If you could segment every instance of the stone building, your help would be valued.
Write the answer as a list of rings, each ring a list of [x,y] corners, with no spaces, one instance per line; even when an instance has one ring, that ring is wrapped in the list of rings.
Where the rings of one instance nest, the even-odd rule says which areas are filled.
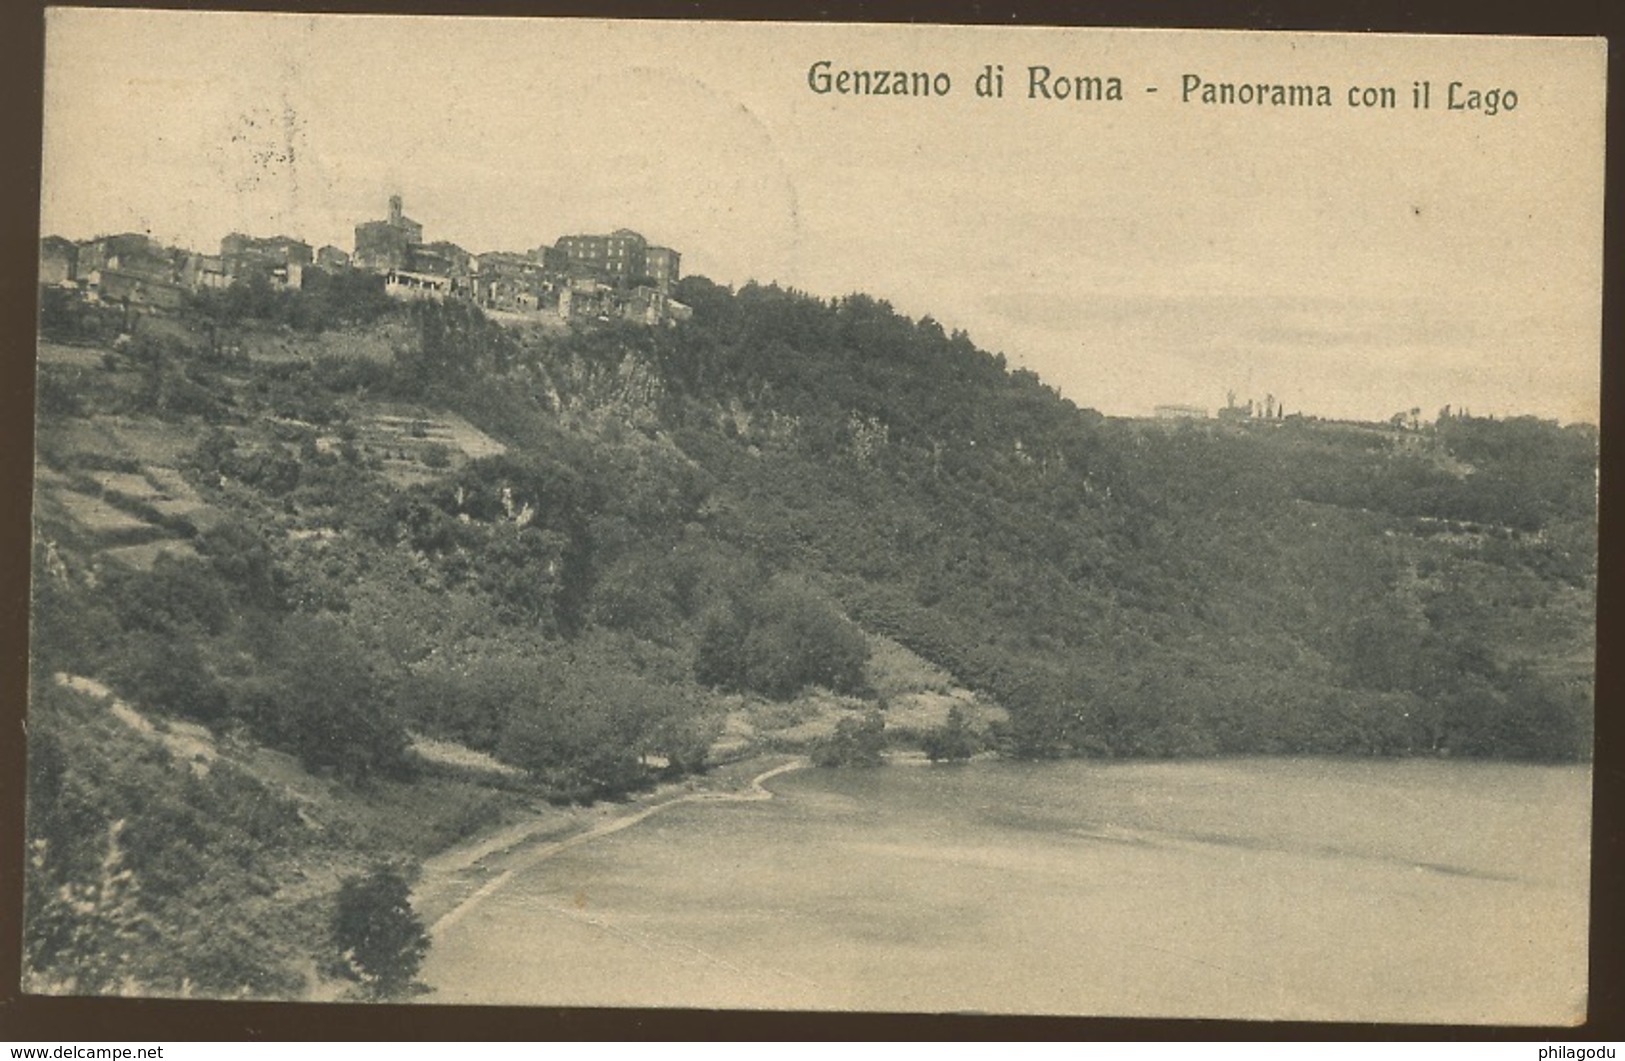
[[[289,236],[257,237],[233,232],[221,240],[221,258],[227,276],[232,283],[243,282],[255,276],[262,276],[279,286],[298,288],[301,284],[303,269],[314,261],[314,252],[308,243]]]
[[[325,269],[336,271],[349,267],[351,260],[350,254],[342,249],[334,245],[325,245],[318,250],[316,256],[316,264]]]
[[[39,284],[49,286],[71,284],[77,276],[78,247],[71,241],[58,236],[48,236],[41,240],[40,251]]]
[[[112,269],[155,279],[173,279],[175,264],[169,254],[155,241],[142,233],[124,233],[115,235],[98,237],[78,245],[76,260],[76,273],[81,278],[106,269]]]
[[[223,256],[192,254],[188,256],[183,273],[183,280],[186,286],[192,290],[217,289],[228,286],[231,281]]]
[[[1207,419],[1209,415],[1207,408],[1193,405],[1168,403],[1156,405],[1154,409],[1154,416],[1159,419]]]
[[[657,265],[649,260],[654,252],[666,285],[675,280],[679,253],[666,247],[650,247],[649,241],[630,229],[617,229],[606,236],[565,236],[553,245],[555,262],[561,262],[568,271],[585,271],[620,284],[634,284],[652,277],[657,283],[662,278],[651,271]]]
[[[680,277],[680,253],[670,248],[655,246],[649,246],[646,251],[646,274],[661,292],[669,292],[670,288]]]
[[[452,279],[448,276],[437,274],[415,272],[402,269],[393,269],[385,274],[384,292],[391,297],[409,301],[442,301],[453,294]]]
[[[356,267],[381,272],[408,268],[410,247],[422,242],[423,230],[421,224],[404,215],[401,195],[392,195],[389,200],[389,211],[386,219],[364,222],[355,227],[355,252],[351,261]]]
[[[97,295],[100,301],[124,304],[130,306],[150,307],[168,310],[178,310],[184,302],[184,288],[178,283],[147,275],[110,268],[100,270]]]

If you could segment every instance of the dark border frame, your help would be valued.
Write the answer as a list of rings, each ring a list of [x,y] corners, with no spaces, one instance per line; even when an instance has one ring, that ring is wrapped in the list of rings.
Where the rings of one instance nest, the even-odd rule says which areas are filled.
[[[1036,0],[905,0],[885,4],[851,0],[761,4],[738,0],[461,0],[155,0],[149,3],[72,0],[66,6],[345,13],[592,17],[1328,31],[1606,37],[1610,40],[1605,231],[1598,655],[1589,1019],[1576,1029],[1178,1020],[416,1006],[50,998],[20,995],[23,809],[35,312],[43,65],[44,0],[0,5],[0,100],[7,150],[0,154],[0,255],[0,308],[7,341],[0,369],[0,714],[0,1042],[153,1042],[279,1040],[861,1039],[1358,1040],[1464,1040],[1587,1041],[1625,1038],[1624,949],[1625,837],[1620,806],[1625,777],[1621,666],[1604,648],[1620,643],[1621,559],[1609,546],[1625,512],[1609,490],[1617,475],[1621,448],[1621,278],[1625,271],[1621,162],[1625,147],[1625,8],[1600,0],[1451,3],[1446,0],[1346,0],[1335,5],[1304,0],[1071,0],[1055,5]]]

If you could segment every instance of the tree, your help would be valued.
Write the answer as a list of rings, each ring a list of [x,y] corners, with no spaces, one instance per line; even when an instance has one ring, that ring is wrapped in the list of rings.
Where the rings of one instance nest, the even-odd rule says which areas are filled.
[[[198,551],[208,557],[214,572],[227,583],[248,603],[270,609],[277,609],[283,604],[282,591],[285,575],[279,571],[263,533],[240,519],[228,518],[198,537]]]
[[[353,638],[331,619],[294,614],[281,621],[265,662],[271,681],[263,703],[256,707],[255,726],[267,740],[293,752],[310,769],[328,768],[351,782],[367,783],[380,774],[400,776],[410,770],[405,729],[390,708],[388,684],[369,666]]]
[[[411,985],[431,941],[420,918],[411,907],[409,885],[404,874],[392,865],[375,865],[365,876],[351,876],[341,883],[332,923],[332,942],[350,970],[372,997],[387,998],[398,995]]]
[[[398,383],[409,392],[423,394],[442,386],[465,382],[484,372],[506,372],[518,357],[517,343],[503,327],[488,319],[478,307],[461,299],[447,302],[415,302],[408,308],[408,317],[417,333],[394,352]]]
[[[647,783],[650,778],[639,757],[648,747],[653,718],[648,705],[661,703],[668,690],[624,668],[624,662],[597,654],[578,642],[576,650],[540,672],[529,698],[509,710],[497,748],[500,758],[529,770],[557,799],[582,801],[623,794]]]
[[[158,634],[147,631],[133,631],[125,638],[123,650],[112,664],[119,691],[145,708],[159,712],[193,719],[207,723],[216,721],[226,712],[228,693],[216,677],[197,641],[186,634]]]
[[[861,692],[869,649],[862,631],[808,586],[782,578],[740,595],[731,605],[713,609],[702,622],[695,672],[701,682],[724,688],[753,691],[775,699],[791,699],[808,685],[820,685],[841,693]]]
[[[851,716],[842,717],[837,724],[833,735],[819,742],[812,752],[812,759],[815,765],[823,767],[852,766],[878,766],[884,764],[884,718],[878,710],[869,712],[860,718]]]
[[[931,762],[965,760],[975,753],[977,746],[976,736],[969,724],[961,705],[955,704],[950,709],[944,726],[927,734],[923,742],[925,751]]]

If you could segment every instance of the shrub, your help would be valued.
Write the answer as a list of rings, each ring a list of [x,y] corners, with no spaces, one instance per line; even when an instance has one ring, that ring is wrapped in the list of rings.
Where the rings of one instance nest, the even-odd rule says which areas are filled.
[[[176,558],[166,553],[158,556],[150,572],[117,572],[106,578],[107,595],[121,626],[126,630],[145,631],[172,637],[184,632],[217,634],[226,629],[232,619],[230,603],[219,581],[207,566],[194,560]]]
[[[819,742],[812,750],[812,759],[815,765],[822,767],[855,766],[878,766],[884,763],[884,719],[879,711],[870,711],[861,718],[849,716],[840,719],[833,735]]]
[[[208,558],[214,573],[246,602],[261,607],[273,609],[281,606],[286,575],[278,569],[262,531],[238,519],[227,519],[199,537],[197,549]]]
[[[969,725],[961,707],[956,704],[951,707],[944,726],[927,734],[923,741],[924,750],[931,762],[969,759],[978,749],[978,742],[975,734]]]
[[[352,974],[372,997],[387,998],[399,995],[411,985],[430,943],[424,924],[410,906],[410,887],[404,874],[396,867],[378,864],[365,875],[347,878],[341,885],[332,921],[332,942]]]
[[[128,636],[122,651],[112,662],[118,691],[143,708],[166,714],[177,715],[207,723],[216,721],[225,715],[229,696],[208,664],[196,641],[186,636],[173,636],[137,631]]]
[[[43,367],[38,376],[36,401],[39,414],[45,417],[85,416],[82,381],[63,372]]]

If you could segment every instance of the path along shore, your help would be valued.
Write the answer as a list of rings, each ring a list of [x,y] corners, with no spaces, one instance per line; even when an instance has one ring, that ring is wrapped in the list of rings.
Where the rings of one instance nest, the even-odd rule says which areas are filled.
[[[543,814],[457,846],[427,860],[414,891],[413,905],[429,927],[431,938],[449,928],[510,881],[514,875],[571,848],[633,826],[669,808],[687,804],[713,802],[756,802],[775,798],[764,784],[773,778],[809,765],[804,757],[794,757],[754,774],[741,788],[693,787],[728,783],[727,776],[713,776],[661,786],[630,804],[601,803],[589,808],[561,809],[552,814]]]

